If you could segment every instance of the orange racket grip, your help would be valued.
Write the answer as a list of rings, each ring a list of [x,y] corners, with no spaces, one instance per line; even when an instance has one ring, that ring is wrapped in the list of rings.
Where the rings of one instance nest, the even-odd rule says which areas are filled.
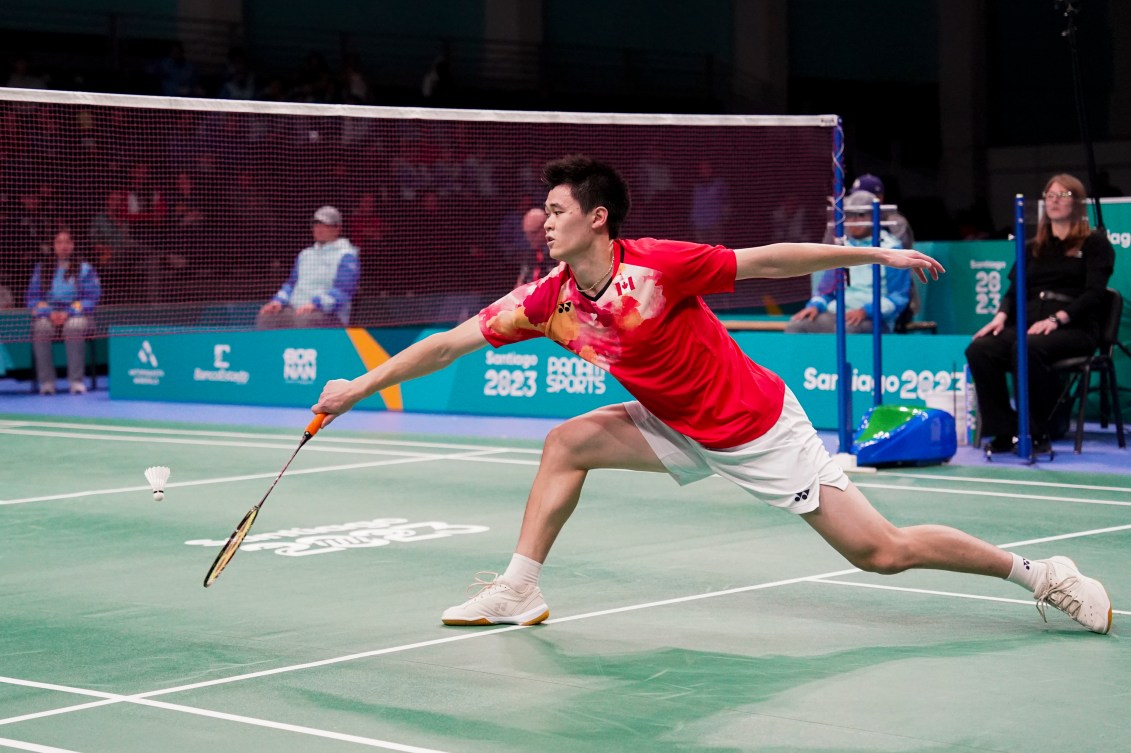
[[[306,428],[305,433],[310,436],[314,436],[319,431],[328,415],[329,414],[316,414]]]

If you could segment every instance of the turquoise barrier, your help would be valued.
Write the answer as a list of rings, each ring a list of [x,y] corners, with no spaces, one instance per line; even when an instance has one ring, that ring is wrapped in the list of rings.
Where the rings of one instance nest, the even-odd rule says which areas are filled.
[[[391,330],[306,330],[141,336],[113,333],[110,352],[112,398],[208,403],[307,407],[314,403],[327,379],[354,377],[389,355],[438,330],[395,329]],[[360,408],[528,417],[569,417],[603,405],[632,399],[612,376],[546,340],[535,340],[496,350],[486,348],[463,357],[446,369],[409,382],[397,390],[365,401]],[[801,400],[818,428],[836,428],[835,348],[832,335],[789,335],[773,332],[737,332],[734,339],[755,360],[780,374]],[[922,394],[952,390],[961,379],[966,336],[901,335],[885,338],[885,403],[924,405]],[[854,366],[854,422],[872,405],[871,337],[849,337],[849,357]]]

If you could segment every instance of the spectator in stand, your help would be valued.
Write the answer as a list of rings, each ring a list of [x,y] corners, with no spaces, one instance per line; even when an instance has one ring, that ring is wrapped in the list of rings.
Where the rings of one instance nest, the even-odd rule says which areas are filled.
[[[780,201],[771,213],[772,238],[773,242],[779,242],[809,240],[806,236],[806,229],[808,217],[808,209],[801,196],[796,193],[787,191],[780,197]]]
[[[241,100],[252,100],[256,98],[256,77],[254,72],[249,69],[244,49],[234,46],[229,52],[223,76],[224,80],[218,92],[218,98]]]
[[[370,90],[368,82],[362,70],[360,56],[356,53],[349,53],[345,57],[341,74],[341,87],[347,104],[368,104],[370,100]]]
[[[692,189],[690,221],[694,235],[703,242],[715,244],[724,242],[725,224],[730,211],[729,198],[729,186],[723,177],[716,174],[714,166],[709,160],[701,160],[697,166],[697,180]]]
[[[92,247],[94,260],[101,277],[106,283],[107,303],[117,303],[126,299],[130,292],[132,278],[140,257],[140,246],[132,236],[130,227],[125,220],[126,210],[126,193],[121,190],[113,190],[107,193],[103,210],[92,217],[88,234]]]
[[[164,234],[168,209],[163,192],[151,177],[149,164],[137,161],[131,168],[126,190],[124,219],[130,230],[130,235],[139,245],[140,256],[137,267],[141,277],[141,288],[132,292],[148,303],[157,303],[162,297],[162,276],[165,260],[161,251],[164,245]]]
[[[1067,419],[1050,415],[1062,390],[1060,376],[1049,368],[1052,363],[1065,358],[1088,356],[1096,350],[1104,309],[1105,292],[1114,268],[1115,253],[1104,229],[1092,230],[1084,201],[1086,193],[1082,182],[1069,174],[1054,175],[1043,189],[1045,204],[1034,239],[1028,243],[1026,322],[1028,353],[1030,431],[1035,453],[1049,453],[1052,439],[1067,430]],[[975,334],[966,354],[977,392],[982,435],[990,438],[984,448],[988,453],[1012,451],[1017,441],[1018,415],[1011,403],[1007,375],[1016,372],[1016,344],[1019,328],[1015,317],[1017,292],[1011,283],[993,319]],[[1009,279],[1015,284],[1015,270],[1010,270]]]
[[[360,267],[365,268],[366,280],[362,285],[367,287],[367,292],[379,295],[388,294],[397,271],[396,257],[385,255],[382,244],[386,235],[385,223],[377,209],[377,195],[371,191],[365,191],[358,197],[347,228],[351,240],[358,249]]]
[[[280,277],[293,263],[290,253],[280,252],[279,221],[275,214],[275,206],[270,197],[271,193],[267,176],[248,169],[238,170],[218,210],[224,215],[223,223],[229,228],[233,243],[246,251],[232,260],[231,269],[239,276],[261,277],[268,269]]]
[[[155,234],[155,230],[163,224],[167,213],[167,207],[163,193],[151,178],[149,165],[144,162],[136,162],[130,170],[125,199],[125,220],[134,228],[140,230],[139,236],[151,236]]]
[[[538,280],[549,272],[550,268],[557,265],[550,258],[544,226],[547,218],[545,210],[539,207],[533,207],[526,212],[522,220],[522,230],[525,243],[519,253],[521,265],[515,287]]]
[[[305,65],[300,74],[297,84],[290,94],[290,99],[294,101],[314,103],[331,103],[337,101],[337,88],[335,78],[323,54],[318,51],[312,51],[307,56]]]
[[[54,264],[36,264],[27,291],[27,304],[33,318],[32,329],[33,347],[40,394],[54,394],[56,390],[56,375],[52,352],[52,341],[60,332],[66,344],[68,378],[71,394],[86,393],[83,377],[85,368],[84,341],[93,325],[91,315],[100,297],[101,290],[98,275],[90,263],[73,261],[74,243],[70,230],[60,226],[53,237]]]
[[[19,205],[14,207],[15,215],[9,223],[7,243],[10,247],[9,263],[15,268],[15,278],[18,282],[17,291],[27,281],[34,265],[40,262],[49,255],[51,250],[50,235],[54,220],[49,213],[51,209],[48,203],[50,192],[44,190],[39,186],[26,186],[19,194]]]
[[[107,193],[103,210],[92,217],[89,230],[89,237],[93,247],[95,261],[105,274],[107,267],[126,252],[132,252],[135,248],[135,244],[130,234],[130,228],[125,222],[125,191],[113,190]]]
[[[178,276],[182,286],[188,281],[184,279],[186,273],[197,273],[202,271],[200,265],[205,236],[205,223],[204,204],[196,187],[195,181],[191,174],[183,172],[178,174],[169,200],[170,210],[169,219],[170,243],[169,266],[183,273]]]
[[[14,88],[39,89],[47,89],[50,79],[46,74],[34,73],[27,57],[20,55],[13,61],[12,69],[7,81],[6,86]]]
[[[359,196],[355,210],[352,215],[349,226],[351,239],[363,255],[376,252],[379,245],[384,238],[384,223],[377,211],[377,202],[376,195],[371,191],[366,191]]]
[[[312,233],[316,243],[300,252],[288,279],[271,300],[261,308],[256,324],[260,329],[272,329],[298,327],[340,327],[348,324],[350,308],[359,277],[359,263],[358,250],[341,233],[342,220],[340,212],[333,206],[322,206],[313,215]]]
[[[158,79],[159,93],[165,96],[184,97],[192,97],[203,96],[204,92],[200,87],[197,69],[194,64],[187,60],[183,45],[179,40],[170,45],[167,56],[153,64],[150,70]]]
[[[836,301],[835,290],[837,270],[832,269],[814,277],[814,294],[806,306],[792,317],[785,331],[792,333],[827,333],[836,331]],[[846,331],[852,333],[871,333],[873,328],[873,277],[871,265],[862,265],[849,268],[849,283],[845,289],[845,313]],[[895,322],[909,303],[912,283],[907,270],[882,267],[881,313],[884,331],[891,332]],[[845,201],[846,223],[846,245],[864,248],[872,248],[872,204],[878,197],[866,191],[855,191]],[[901,249],[900,241],[885,229],[881,229],[879,248]]]
[[[914,234],[908,220],[895,209],[891,210],[883,210],[881,219],[885,229],[898,239],[903,249],[914,249]],[[856,178],[851,187],[850,192],[864,191],[872,194],[883,204],[885,196],[884,192],[885,188],[883,181],[877,176],[870,174],[863,174]],[[835,230],[830,223],[826,228],[823,243],[833,243]]]
[[[424,106],[437,107],[448,106],[451,102],[453,88],[451,75],[450,62],[445,54],[440,54],[432,63],[428,71],[424,74],[421,84],[421,90]]]

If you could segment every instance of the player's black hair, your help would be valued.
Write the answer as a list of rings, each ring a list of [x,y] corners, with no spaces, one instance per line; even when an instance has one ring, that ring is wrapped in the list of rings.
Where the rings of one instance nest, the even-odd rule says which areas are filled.
[[[546,163],[542,170],[542,179],[550,189],[560,185],[568,185],[583,211],[587,213],[599,206],[604,206],[608,213],[607,226],[610,238],[617,238],[621,225],[630,208],[630,197],[627,183],[615,169],[606,164],[583,155],[573,155]]]

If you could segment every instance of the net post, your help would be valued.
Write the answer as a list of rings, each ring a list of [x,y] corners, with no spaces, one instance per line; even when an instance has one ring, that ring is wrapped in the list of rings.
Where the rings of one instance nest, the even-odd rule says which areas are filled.
[[[874,406],[882,405],[883,380],[882,367],[882,325],[881,312],[882,306],[881,293],[883,274],[880,264],[873,264],[872,269],[873,293],[872,329],[873,345],[873,394]],[[873,201],[872,208],[872,247],[879,247],[881,242],[881,206],[878,199]]]
[[[1032,462],[1032,444],[1030,432],[1027,331],[1026,268],[1025,232],[1024,225],[1024,196],[1018,193],[1015,197],[1014,213],[1015,261],[1015,310],[1017,365],[1016,397],[1018,421],[1018,436],[1017,455]]]
[[[847,360],[846,337],[844,315],[844,289],[847,277],[847,269],[841,268],[836,271],[836,299],[837,307],[836,326],[838,430],[838,454],[849,454],[851,447],[851,366]],[[842,120],[838,117],[833,130],[833,157],[834,233],[837,245],[845,245],[844,214],[844,135]]]

